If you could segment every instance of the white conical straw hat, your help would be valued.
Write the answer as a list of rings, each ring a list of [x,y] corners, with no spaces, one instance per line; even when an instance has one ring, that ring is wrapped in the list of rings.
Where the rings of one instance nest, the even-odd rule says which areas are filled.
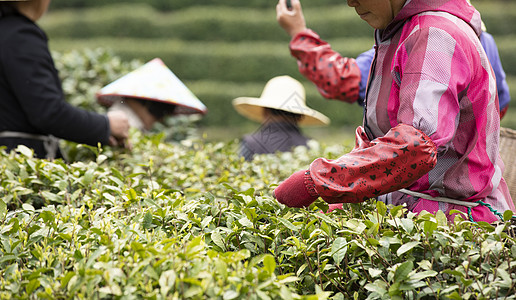
[[[205,106],[158,57],[142,66],[102,88],[96,95],[99,102],[106,106],[110,106],[121,97],[128,97],[173,104],[177,105],[174,114],[193,114],[198,113],[205,114],[207,110]]]
[[[232,103],[237,112],[250,119],[259,122],[264,121],[264,107],[281,110],[292,113],[303,115],[303,118],[297,123],[300,125],[328,125],[330,122],[329,118],[317,111],[310,108],[306,105],[305,94],[304,88],[300,82],[289,76],[284,75],[275,77],[268,81],[260,97],[261,98],[245,97],[241,97],[234,99]]]

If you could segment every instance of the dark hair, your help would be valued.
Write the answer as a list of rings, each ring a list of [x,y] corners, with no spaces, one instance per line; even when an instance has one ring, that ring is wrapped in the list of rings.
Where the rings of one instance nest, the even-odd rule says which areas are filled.
[[[17,13],[17,9],[13,2],[7,1],[0,1],[0,18],[4,16],[12,15],[16,13]]]
[[[281,110],[265,107],[265,110],[272,115],[276,116],[280,116],[288,120],[298,122],[303,118],[303,115],[289,112]]]
[[[151,114],[159,120],[160,120],[166,116],[171,115],[174,113],[177,106],[175,104],[160,102],[145,100],[137,98],[132,98],[144,106],[149,112]]]

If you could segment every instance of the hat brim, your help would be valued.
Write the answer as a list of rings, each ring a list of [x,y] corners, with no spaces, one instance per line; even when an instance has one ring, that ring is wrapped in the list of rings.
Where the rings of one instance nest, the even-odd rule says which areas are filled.
[[[174,105],[177,107],[174,111],[174,115],[187,114],[206,114],[207,110],[205,109],[201,109],[175,102],[167,100],[162,100],[154,98],[144,97],[140,96],[136,97],[134,95],[116,94],[97,94],[97,99],[100,104],[104,106],[109,107],[113,105],[114,103],[119,101],[123,98],[133,98],[142,100],[162,103]]]
[[[298,123],[301,126],[326,126],[330,124],[330,119],[321,113],[304,105],[298,105],[295,107],[290,107],[287,109],[278,106],[268,101],[265,101],[261,98],[243,97],[235,98],[232,103],[236,111],[243,116],[251,120],[258,122],[263,122],[265,119],[264,112],[264,108],[269,108],[281,110],[295,114],[299,114],[303,116]]]

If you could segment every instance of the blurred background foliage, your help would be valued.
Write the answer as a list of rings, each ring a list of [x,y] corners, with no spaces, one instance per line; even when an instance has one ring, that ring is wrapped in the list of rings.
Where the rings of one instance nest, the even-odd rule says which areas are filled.
[[[330,128],[305,129],[309,135],[324,139],[327,135],[334,140],[336,135],[353,133],[353,128],[361,123],[362,115],[361,107],[322,98],[313,85],[299,74],[295,60],[291,57],[288,48],[289,38],[276,22],[275,9],[277,1],[253,0],[244,1],[228,0],[131,0],[117,1],[95,0],[53,0],[48,13],[40,22],[41,27],[48,33],[51,50],[65,53],[76,49],[99,48],[107,49],[123,61],[129,62],[137,60],[140,64],[159,56],[169,67],[208,107],[208,113],[198,124],[209,131],[209,139],[237,137],[250,130],[254,130],[258,126],[235,113],[231,103],[232,99],[241,96],[259,97],[266,82],[274,76],[287,74],[301,81],[306,89],[308,105],[326,114],[333,121]],[[317,32],[344,56],[355,57],[372,46],[372,29],[342,0],[302,1],[308,26]],[[471,1],[481,13],[488,30],[496,39],[511,91],[512,98],[516,99],[516,1],[475,0]],[[511,108],[502,122],[502,126],[516,128],[516,108]],[[94,104],[93,94],[90,90],[89,96]]]

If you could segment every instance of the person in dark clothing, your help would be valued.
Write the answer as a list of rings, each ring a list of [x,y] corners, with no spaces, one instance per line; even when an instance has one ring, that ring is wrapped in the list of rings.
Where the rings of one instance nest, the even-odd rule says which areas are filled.
[[[62,157],[59,147],[58,138],[94,146],[101,145],[123,145],[128,136],[129,124],[127,117],[124,113],[116,112],[103,115],[77,108],[66,102],[59,77],[49,50],[47,37],[43,30],[35,23],[47,10],[51,0],[31,0],[27,1],[0,1],[0,145],[5,146],[8,151],[14,149],[19,145],[25,145],[33,149],[36,157],[52,159]]]
[[[328,125],[330,121],[326,116],[306,106],[305,99],[305,92],[301,83],[289,76],[280,76],[272,79],[267,83],[260,98],[239,97],[233,100],[233,106],[240,114],[252,120],[261,122],[261,126],[256,132],[244,136],[241,142],[240,153],[246,160],[251,160],[255,154],[274,153],[278,151],[285,152],[289,151],[296,146],[306,146],[309,139],[301,131],[299,125]]]

